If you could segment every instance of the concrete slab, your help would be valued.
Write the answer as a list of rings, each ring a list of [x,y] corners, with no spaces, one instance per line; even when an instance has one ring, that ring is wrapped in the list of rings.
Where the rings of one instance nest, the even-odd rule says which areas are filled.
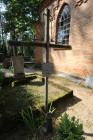
[[[57,76],[65,78],[70,80],[74,82],[79,84],[82,83],[82,79],[77,77],[77,78],[73,76],[67,74],[61,73],[60,72]]]
[[[28,75],[33,73],[34,72],[26,68],[24,68],[24,71],[25,75]]]
[[[93,88],[93,75],[88,75],[85,82],[85,86],[89,86],[89,87]]]

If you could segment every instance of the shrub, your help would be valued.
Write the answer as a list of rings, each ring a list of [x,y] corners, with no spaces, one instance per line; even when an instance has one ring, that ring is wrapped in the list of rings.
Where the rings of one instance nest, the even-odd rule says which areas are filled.
[[[1,70],[3,66],[1,65],[3,64],[0,64],[0,68]]]
[[[83,125],[81,124],[79,124],[79,120],[75,120],[75,119],[74,115],[71,119],[68,118],[68,114],[65,113],[63,116],[62,115],[58,126],[57,127],[58,136],[58,140],[84,140],[86,139],[82,136],[83,132]]]
[[[38,125],[38,122],[34,117],[32,108],[30,106],[30,110],[25,111],[23,110],[19,113],[21,114],[24,124],[25,122],[26,127],[30,129],[32,132],[33,137],[34,135],[34,140],[36,139],[37,135],[37,131],[39,127],[36,126],[36,122]]]
[[[2,90],[2,89],[1,85],[0,88],[0,94]]]
[[[0,72],[0,86],[3,87],[8,85],[12,85],[11,84],[13,81],[15,79],[11,76],[9,77],[5,77],[5,73],[1,71]]]
[[[10,66],[9,69],[10,72],[13,73],[13,66]]]
[[[2,87],[3,85],[3,87],[9,85],[11,85],[14,80],[13,76],[9,76],[11,77],[5,77],[3,83]]]
[[[5,73],[0,71],[0,86],[4,85],[3,84],[3,82],[5,78]]]
[[[27,110],[26,113],[23,109],[20,113],[26,126],[33,131],[34,134],[36,131],[36,127],[34,118],[32,108],[30,106],[30,111]]]

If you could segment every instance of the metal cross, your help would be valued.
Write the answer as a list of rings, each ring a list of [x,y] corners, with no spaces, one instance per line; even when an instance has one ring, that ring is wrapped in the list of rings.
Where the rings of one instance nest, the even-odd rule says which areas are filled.
[[[47,14],[45,15],[47,15],[46,30],[46,43],[42,43],[30,42],[14,41],[9,41],[9,45],[12,46],[31,46],[29,47],[34,46],[41,47],[45,47],[46,51],[46,60],[45,61],[46,63],[49,62],[49,49],[50,47],[55,48],[61,48],[63,50],[70,50],[71,48],[71,46],[69,45],[63,45],[53,44],[49,44],[49,21],[50,11],[51,10],[47,9]],[[47,113],[48,109],[48,76],[46,76],[45,79],[45,110]]]

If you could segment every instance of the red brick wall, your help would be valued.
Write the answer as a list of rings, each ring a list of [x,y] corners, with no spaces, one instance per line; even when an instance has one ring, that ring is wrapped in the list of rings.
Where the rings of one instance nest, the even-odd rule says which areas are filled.
[[[41,65],[42,61],[42,48],[40,47],[35,47],[35,62],[36,66],[37,66]],[[37,23],[36,24],[36,42],[40,42],[38,43],[43,42],[40,40],[44,39],[42,37],[42,34],[43,26],[41,22]]]
[[[52,34],[54,37],[54,41],[55,39],[57,22],[57,18],[61,9],[63,4],[66,3],[69,5],[71,11],[71,15],[70,34],[69,43],[72,47],[72,50],[60,50],[50,49],[50,61],[53,62],[55,70],[62,72],[76,75],[81,77],[85,77],[89,74],[93,75],[93,0],[87,0],[87,2],[86,3],[82,3],[81,5],[76,7],[76,2],[73,0],[59,0],[59,4],[57,8],[55,8],[56,7],[58,0],[54,0],[51,5],[47,6],[50,10],[50,14],[53,16],[53,20],[50,22],[50,40],[51,38],[51,25],[52,27]],[[43,20],[43,13],[46,13],[46,8],[41,12],[41,23]],[[42,49],[43,56],[45,56],[45,55]],[[57,9],[55,11],[54,8]],[[52,22],[52,25],[51,23]]]

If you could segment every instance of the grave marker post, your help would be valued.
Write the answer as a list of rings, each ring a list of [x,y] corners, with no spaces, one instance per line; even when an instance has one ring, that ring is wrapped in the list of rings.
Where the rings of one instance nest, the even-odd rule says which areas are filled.
[[[51,10],[47,9],[47,15],[46,28],[46,45],[47,43],[46,52],[46,56],[45,63],[48,63],[49,59],[49,15],[50,11]],[[48,107],[48,76],[46,76],[45,79],[45,110],[47,113]]]
[[[71,50],[72,49],[70,45],[65,45],[61,44],[63,45],[55,44],[50,44],[49,41],[49,17],[50,11],[51,10],[47,9],[47,15],[46,13],[47,18],[46,25],[46,43],[31,42],[16,41],[9,41],[9,45],[12,46],[27,46],[31,47],[32,46],[45,47],[46,50],[45,63],[43,67],[44,68],[44,72],[43,70],[45,77],[45,110],[47,113],[48,109],[48,77],[52,72],[53,66],[50,62],[49,64],[49,47],[56,48],[61,48],[63,50]]]

